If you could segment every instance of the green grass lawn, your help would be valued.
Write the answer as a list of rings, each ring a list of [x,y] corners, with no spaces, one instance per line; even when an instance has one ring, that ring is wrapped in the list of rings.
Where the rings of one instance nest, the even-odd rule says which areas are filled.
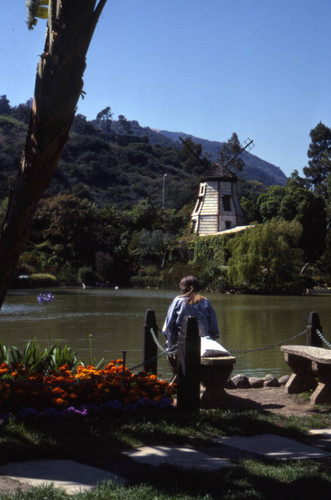
[[[309,460],[294,460],[282,462],[261,458],[240,459],[236,466],[214,472],[185,471],[169,465],[164,465],[157,468],[135,463],[121,454],[121,450],[143,445],[178,444],[189,444],[200,447],[210,438],[237,435],[245,436],[267,433],[277,434],[303,442],[307,440],[306,431],[310,429],[331,427],[331,411],[309,417],[285,417],[277,415],[265,415],[255,411],[240,412],[216,410],[203,410],[191,416],[174,410],[152,410],[142,413],[108,413],[73,421],[61,418],[47,421],[33,420],[22,423],[10,423],[0,429],[0,459],[1,463],[45,458],[70,459],[93,466],[103,468],[128,478],[128,484],[121,486],[111,483],[103,483],[94,491],[69,497],[53,488],[34,488],[25,493],[20,493],[15,496],[0,495],[0,499],[14,498],[31,499],[113,499],[224,499],[305,499],[314,500],[330,498],[331,486],[331,459]]]

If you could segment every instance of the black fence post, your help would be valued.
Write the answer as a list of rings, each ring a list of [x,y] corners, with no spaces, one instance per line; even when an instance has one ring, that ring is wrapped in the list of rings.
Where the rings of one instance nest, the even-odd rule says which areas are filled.
[[[320,337],[317,332],[318,329],[322,334],[322,328],[320,322],[319,314],[314,311],[309,312],[308,321],[306,328],[306,345],[309,346],[322,347],[323,343],[322,339]]]
[[[153,338],[151,332],[152,328],[154,332],[157,339],[158,333],[158,327],[156,323],[155,311],[151,309],[147,309],[145,315],[144,327],[143,332],[143,359],[142,361],[144,370],[152,373],[157,375],[157,346]]]
[[[177,391],[177,408],[186,411],[194,411],[200,408],[200,339],[197,320],[195,317],[185,317],[182,325],[181,336],[182,343],[178,346],[177,369],[178,382]]]

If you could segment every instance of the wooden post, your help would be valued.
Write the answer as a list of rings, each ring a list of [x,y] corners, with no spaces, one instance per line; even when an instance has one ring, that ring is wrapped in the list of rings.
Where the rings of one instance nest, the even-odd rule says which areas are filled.
[[[150,309],[146,309],[145,319],[143,333],[143,359],[142,361],[144,370],[152,373],[157,375],[157,346],[153,338],[151,332],[152,328],[157,338],[158,334],[158,327],[156,323],[156,319],[154,310]]]
[[[184,341],[179,345],[177,359],[178,388],[177,389],[177,408],[186,411],[194,411],[200,408],[200,339],[197,320],[195,317],[185,317],[182,326],[180,339]]]
[[[322,334],[322,328],[320,323],[319,314],[314,311],[309,312],[308,321],[306,328],[307,333],[306,334],[306,346],[322,347],[323,343],[322,339],[318,335],[316,330],[319,330]]]

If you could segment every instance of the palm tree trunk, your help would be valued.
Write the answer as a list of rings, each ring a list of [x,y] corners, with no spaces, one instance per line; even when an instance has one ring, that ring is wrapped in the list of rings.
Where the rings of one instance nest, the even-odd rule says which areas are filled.
[[[34,98],[26,141],[19,169],[15,183],[11,190],[5,219],[0,239],[0,309],[3,303],[9,286],[16,273],[16,269],[19,257],[23,250],[29,234],[30,225],[38,203],[53,175],[66,142],[75,113],[77,103],[83,88],[82,78],[86,65],[86,54],[99,18],[107,0],[50,0],[49,13],[44,51],[40,58],[37,70]]]

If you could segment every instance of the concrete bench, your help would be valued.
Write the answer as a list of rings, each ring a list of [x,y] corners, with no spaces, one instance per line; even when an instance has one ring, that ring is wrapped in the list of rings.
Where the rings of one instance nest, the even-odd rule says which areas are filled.
[[[233,366],[236,361],[235,356],[225,356],[223,357],[201,357],[200,370],[201,389],[200,404],[200,408],[217,408],[221,406],[224,399],[225,392],[224,387],[233,369]]]
[[[279,347],[284,354],[284,358],[293,372],[286,385],[287,393],[297,393],[314,390],[310,399],[313,404],[331,403],[331,350],[324,348],[300,345],[290,345]]]

